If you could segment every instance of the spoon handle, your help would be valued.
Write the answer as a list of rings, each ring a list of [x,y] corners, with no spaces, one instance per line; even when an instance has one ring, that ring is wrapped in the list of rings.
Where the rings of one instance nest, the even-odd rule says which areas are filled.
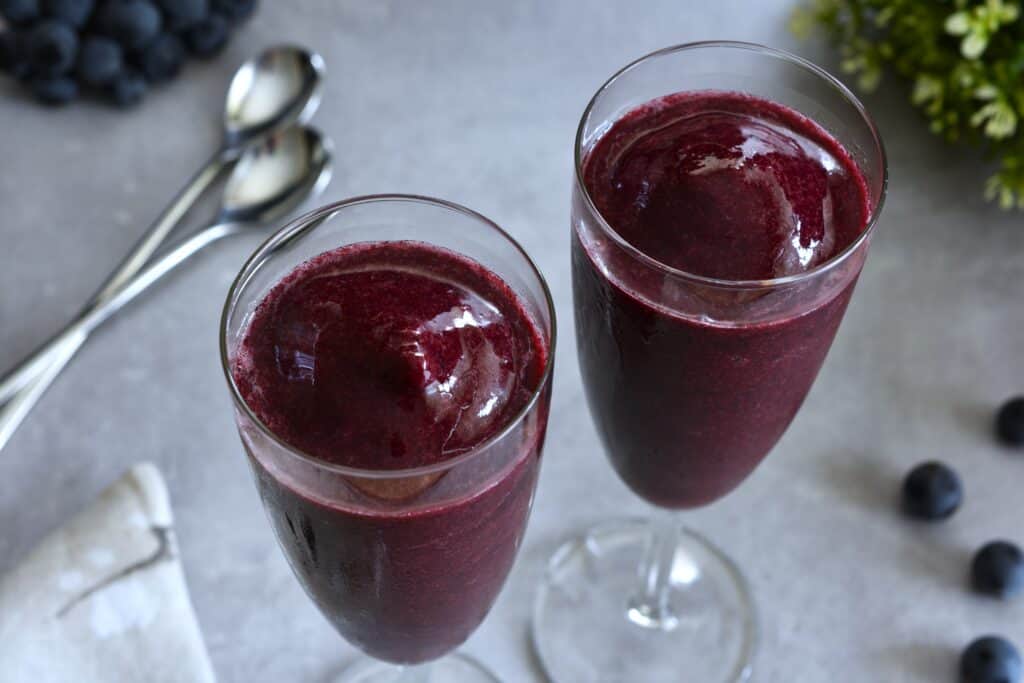
[[[176,196],[144,234],[85,307],[80,315],[85,315],[89,310],[98,306],[111,297],[126,283],[130,281],[153,255],[180,221],[203,193],[219,175],[231,158],[225,149],[216,153]],[[13,399],[15,393],[28,384],[31,379],[45,369],[46,356],[37,351],[9,370],[0,383],[0,403]],[[75,354],[72,350],[65,357],[65,363]],[[52,359],[59,363],[59,357],[55,354]]]
[[[15,393],[11,399],[0,408],[0,451],[4,447],[35,404],[85,340],[83,335],[80,341],[65,344],[56,348],[51,356],[49,365],[44,365],[41,371],[30,380],[28,384]]]
[[[62,369],[77,352],[95,329],[165,275],[208,245],[239,230],[240,225],[220,223],[207,227],[188,238],[142,270],[109,297],[86,310],[40,347],[25,361],[41,368],[8,402],[0,407],[0,451],[4,447],[17,428]]]
[[[99,291],[95,294],[90,302],[89,307],[95,306],[111,296],[138,273],[165,241],[174,228],[216,179],[231,158],[228,148],[222,148],[195,174],[184,188],[179,192],[114,271],[109,276]]]

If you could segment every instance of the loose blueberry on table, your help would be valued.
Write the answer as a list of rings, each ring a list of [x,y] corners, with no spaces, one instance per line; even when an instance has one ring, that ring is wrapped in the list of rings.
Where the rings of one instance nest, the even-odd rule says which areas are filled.
[[[996,420],[996,432],[1000,441],[1009,446],[1019,447],[1024,446],[1024,396],[1018,396],[1007,401],[999,410]]]
[[[980,592],[999,597],[1012,597],[1024,590],[1024,554],[1018,546],[1006,541],[993,541],[982,547],[974,557],[971,572],[973,586]]]
[[[937,462],[926,462],[917,466],[909,473],[904,481],[902,492],[902,502],[905,513],[914,518],[931,521],[941,520],[950,517],[960,506],[963,496],[963,489],[959,478],[955,471],[945,464]]]
[[[0,22],[0,71],[26,84],[27,89],[41,102],[53,105],[67,104],[83,93],[91,93],[119,107],[128,107],[138,103],[146,94],[149,85],[170,80],[178,75],[188,56],[207,59],[219,54],[227,44],[232,30],[255,12],[259,0],[0,0],[0,14],[6,22]]]
[[[961,658],[960,667],[961,683],[1019,683],[1022,670],[1022,661],[1019,653],[1012,643],[999,636],[986,636],[976,640],[968,646]]]

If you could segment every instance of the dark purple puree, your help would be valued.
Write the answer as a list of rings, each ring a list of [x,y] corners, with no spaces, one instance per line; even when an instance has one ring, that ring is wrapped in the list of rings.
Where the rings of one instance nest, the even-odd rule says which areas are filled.
[[[691,91],[660,98],[629,112],[606,132],[584,159],[583,182],[601,215],[623,239],[660,263],[697,275],[729,280],[774,278],[803,272],[839,254],[864,231],[871,210],[864,176],[844,148],[821,127],[789,108],[739,93]],[[573,231],[573,271],[578,347],[589,403],[612,462],[629,487],[654,504],[681,509],[711,503],[738,485],[773,447],[798,411],[828,351],[851,295],[855,277],[833,297],[802,313],[766,322],[729,326],[674,314],[639,298],[629,286],[631,278],[648,277],[651,269],[639,266],[606,277],[596,265],[598,257]]]
[[[309,260],[278,283],[258,307],[233,362],[233,376],[246,403],[272,431],[289,444],[324,462],[368,470],[396,470],[429,465],[459,456],[503,429],[527,403],[541,381],[548,351],[534,322],[512,290],[490,270],[451,252],[416,242],[375,242],[344,247]],[[435,474],[394,480],[362,480],[336,475],[337,496],[298,490],[270,473],[256,454],[251,458],[263,500],[294,571],[319,608],[346,638],[375,657],[397,662],[417,662],[440,656],[465,640],[486,616],[510,569],[524,529],[536,481],[545,419],[520,438],[501,473],[439,503],[414,505],[446,479]],[[470,479],[474,458],[457,474]]]

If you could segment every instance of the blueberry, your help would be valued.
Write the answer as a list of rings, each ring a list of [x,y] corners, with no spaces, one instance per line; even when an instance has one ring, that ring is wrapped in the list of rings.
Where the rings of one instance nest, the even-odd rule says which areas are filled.
[[[143,0],[109,0],[100,9],[97,16],[97,23],[101,32],[116,40],[128,49],[142,49],[158,36],[162,27],[162,18],[158,9],[150,2]]]
[[[986,636],[973,641],[962,655],[960,663],[961,683],[1019,683],[1022,671],[1022,660],[1016,648],[1004,638],[996,636]]]
[[[173,34],[162,34],[147,47],[140,55],[139,64],[144,75],[150,82],[160,82],[174,78],[179,72],[185,60],[185,49],[180,39]]]
[[[43,0],[42,7],[43,13],[49,17],[63,20],[78,28],[82,28],[90,17],[95,6],[95,0]]]
[[[40,14],[39,0],[0,0],[0,12],[7,20],[13,24],[25,24],[36,20]]]
[[[42,102],[52,105],[64,105],[76,98],[79,92],[78,85],[74,79],[66,76],[58,76],[56,77],[39,77],[31,79],[30,86],[34,95]]]
[[[197,24],[209,16],[209,0],[155,0],[164,14],[165,24],[170,31],[179,32]]]
[[[97,36],[92,36],[85,39],[79,53],[77,72],[81,81],[89,86],[103,86],[113,81],[121,71],[124,65],[123,51],[120,45],[111,39]]]
[[[1024,590],[1024,554],[1018,546],[1006,541],[993,541],[982,547],[974,557],[971,570],[972,582],[977,591],[999,597],[1011,597]]]
[[[32,68],[28,58],[26,38],[24,34],[12,31],[1,31],[0,36],[0,72],[6,72],[20,81],[26,81],[32,74]]]
[[[218,13],[223,15],[229,22],[234,23],[240,22],[248,18],[253,15],[257,7],[257,0],[211,0],[213,10]]]
[[[132,69],[127,69],[113,82],[107,87],[107,93],[110,100],[116,105],[123,108],[134,106],[143,99],[148,89],[146,78],[139,71]]]
[[[0,72],[6,72],[16,79],[23,81],[31,76],[32,68],[28,60],[26,40],[24,35],[13,31],[0,32]]]
[[[907,515],[921,519],[934,521],[950,517],[961,504],[963,493],[961,482],[956,472],[946,465],[938,462],[927,462],[917,466],[909,473],[903,483],[902,495],[903,509]]]
[[[28,34],[26,46],[29,61],[35,74],[45,77],[49,77],[61,75],[68,71],[74,63],[78,50],[78,37],[76,31],[67,23],[56,20],[46,20],[37,24]]]
[[[133,106],[142,100],[148,88],[147,82],[141,73],[131,68],[122,72],[108,87],[106,92],[110,100],[119,107],[124,108]]]
[[[999,410],[996,420],[996,432],[998,437],[1004,444],[1017,447],[1024,446],[1024,396],[1020,396],[1007,401]]]
[[[16,65],[21,61],[21,57],[18,36],[12,31],[0,31],[0,71],[12,71]]]
[[[217,14],[213,14],[207,19],[188,30],[184,35],[185,43],[192,54],[202,58],[209,58],[221,52],[228,42],[229,34],[229,26],[227,20]]]

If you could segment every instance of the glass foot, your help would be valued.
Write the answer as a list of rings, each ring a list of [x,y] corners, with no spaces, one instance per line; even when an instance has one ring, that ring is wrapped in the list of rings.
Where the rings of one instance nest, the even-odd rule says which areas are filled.
[[[334,683],[502,683],[498,678],[475,659],[466,655],[455,653],[430,663],[411,667],[401,667],[369,658],[364,658],[346,669]]]
[[[747,583],[733,562],[703,537],[684,528],[680,532],[670,571],[668,605],[672,617],[652,622],[637,614],[630,601],[638,586],[639,567],[651,536],[651,526],[641,519],[599,524],[584,536],[564,544],[550,560],[534,606],[532,637],[541,664],[552,683],[679,683],[732,683],[749,680],[758,637],[757,615]]]

